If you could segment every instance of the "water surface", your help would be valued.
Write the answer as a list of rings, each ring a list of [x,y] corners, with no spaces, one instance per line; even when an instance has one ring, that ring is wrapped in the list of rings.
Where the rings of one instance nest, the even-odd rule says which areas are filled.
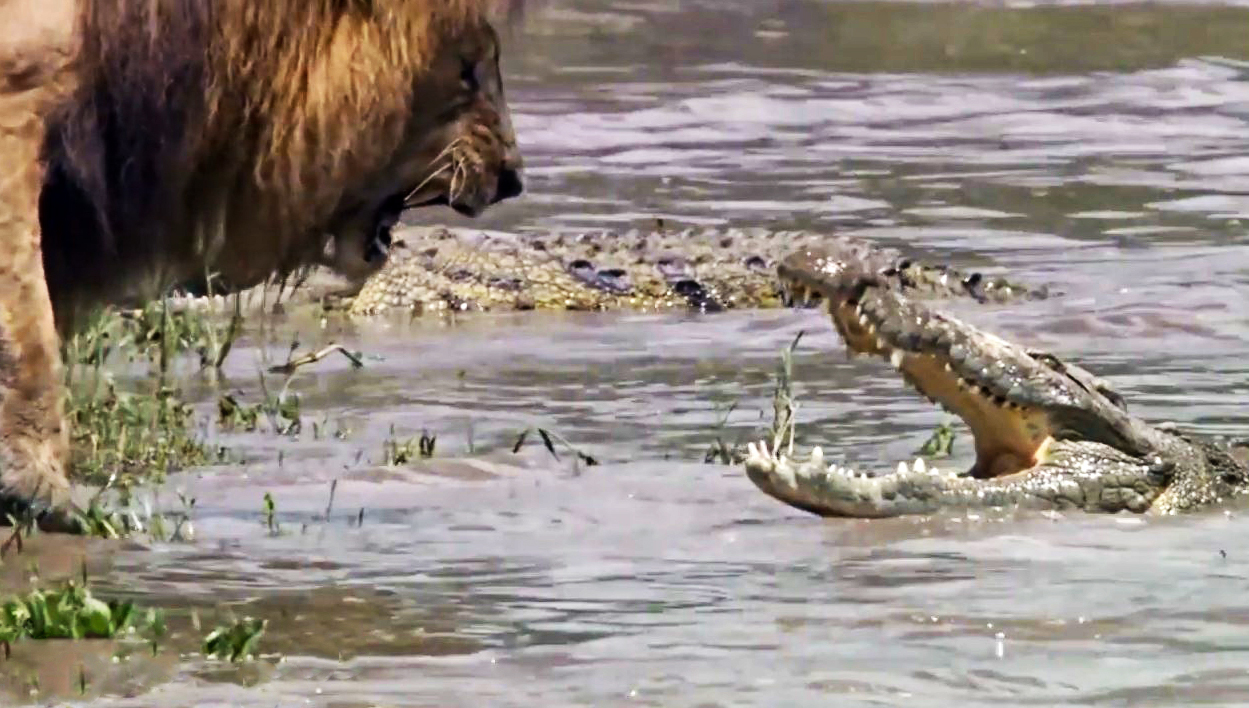
[[[1236,540],[1249,534],[1242,508],[1176,519],[990,514],[878,521],[820,521],[763,497],[737,469],[700,463],[712,438],[746,439],[766,414],[778,350],[807,329],[796,363],[802,439],[862,467],[887,469],[918,447],[944,415],[910,393],[880,362],[847,361],[827,323],[811,312],[735,312],[710,316],[496,315],[321,330],[299,320],[231,355],[228,385],[254,397],[261,350],[280,358],[293,331],[306,346],[336,338],[370,355],[363,371],[330,358],[294,380],[309,418],[299,441],[261,434],[221,437],[245,462],[186,475],[171,484],[197,497],[194,544],[92,545],[98,586],[168,610],[182,650],[192,649],[191,611],[268,617],[263,660],[236,670],[188,654],[110,663],[107,649],[21,644],[9,666],[25,667],[44,691],[92,706],[376,706],[1237,705],[1249,701],[1249,555]],[[1005,308],[953,308],[983,326],[1074,359],[1113,381],[1139,415],[1219,432],[1247,431],[1249,244],[1242,221],[1249,215],[1249,10],[1233,4],[979,4],[713,0],[539,1],[507,40],[508,91],[528,166],[526,198],[498,206],[473,226],[522,232],[701,224],[811,228],[852,233],[1059,289],[1064,297]],[[437,434],[437,459],[396,469],[378,464],[392,426],[399,436]],[[554,430],[604,463],[589,467],[534,446],[509,454],[518,432],[535,424]],[[270,535],[260,521],[263,492],[276,498],[281,534]],[[213,388],[193,378],[185,385],[210,407]],[[313,419],[350,434],[312,439]],[[441,210],[415,221],[470,224]],[[92,677],[85,697],[75,697],[79,666]],[[331,481],[339,480],[328,522],[324,518]],[[963,437],[951,465],[969,461]]]

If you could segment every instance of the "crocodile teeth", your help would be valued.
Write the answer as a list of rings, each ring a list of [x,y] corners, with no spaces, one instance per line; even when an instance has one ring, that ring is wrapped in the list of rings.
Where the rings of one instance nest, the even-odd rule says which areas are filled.
[[[760,441],[757,443],[748,443],[748,453],[752,456],[768,462],[774,462],[774,458],[769,450],[766,441]]]
[[[926,464],[922,458],[916,458],[913,464],[912,470],[916,473],[921,474],[925,474],[928,472]]]
[[[821,447],[817,446],[811,450],[810,460],[813,465],[823,466],[824,455]]]
[[[907,466],[905,462],[899,461],[896,473],[900,476],[905,475],[909,472],[909,468]]]
[[[869,317],[865,314],[860,314],[858,318],[859,323],[863,326],[867,326],[869,322]]]

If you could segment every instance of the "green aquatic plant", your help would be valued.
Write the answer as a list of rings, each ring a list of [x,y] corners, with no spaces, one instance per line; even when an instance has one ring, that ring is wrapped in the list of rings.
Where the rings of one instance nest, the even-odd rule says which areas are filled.
[[[119,488],[115,507],[105,505],[102,496],[111,489],[112,479],[90,499],[86,508],[78,513],[78,519],[84,533],[93,537],[113,539],[128,537],[137,533],[146,534],[155,542],[181,542],[189,540],[193,536],[192,516],[196,499],[181,492],[176,494],[183,508],[179,511],[158,511],[149,504],[137,505],[130,488]]]
[[[769,430],[773,450],[786,449],[792,453],[795,437],[797,406],[793,393],[792,384],[793,355],[805,332],[800,330],[793,340],[781,353],[781,358],[776,371],[773,398],[773,420]]]
[[[113,478],[117,486],[129,487],[137,483],[159,482],[170,471],[207,463],[222,456],[224,451],[210,451],[194,426],[194,409],[184,402],[176,389],[162,388],[147,394],[120,392],[111,381],[98,386],[75,389],[70,396],[67,413],[71,431],[71,462],[77,478],[96,485]]]
[[[237,332],[228,338],[218,337],[217,326],[207,316],[192,309],[173,313],[164,299],[137,310],[121,312],[102,308],[89,318],[85,327],[62,344],[65,383],[68,396],[66,408],[71,434],[71,465],[78,479],[99,485],[108,480],[113,486],[126,490],[135,484],[161,481],[167,472],[209,462],[216,456],[206,447],[194,425],[194,410],[183,401],[179,390],[168,385],[166,376],[172,357],[194,350],[219,365]],[[111,360],[144,361],[159,368],[156,384],[150,391],[121,391],[105,367]]]
[[[236,294],[230,318],[224,322],[218,317],[194,307],[173,308],[167,298],[155,300],[140,308],[119,310],[101,307],[88,317],[84,326],[62,346],[67,365],[81,364],[90,366],[101,365],[113,355],[119,355],[131,362],[144,360],[157,366],[163,377],[174,357],[195,353],[201,368],[220,369],[242,330],[241,300]]]
[[[66,581],[57,589],[34,589],[25,594],[14,596],[0,603],[0,644],[6,656],[10,653],[12,643],[22,640],[71,639],[112,639],[127,633],[147,633],[155,648],[155,643],[164,632],[164,619],[157,610],[140,613],[131,600],[102,600],[94,596],[89,586],[84,565],[81,578]]]
[[[792,382],[793,355],[806,331],[800,331],[790,343],[780,353],[780,358],[773,376],[772,421],[764,434],[776,445],[793,446],[797,405],[793,395]],[[721,431],[725,428],[728,417],[736,408],[736,402],[728,406],[715,428],[716,432],[703,457],[703,462],[710,464],[741,464],[746,458],[746,449],[741,437],[731,445],[725,442]]]
[[[383,465],[403,465],[417,459],[428,459],[434,455],[436,444],[436,436],[424,430],[420,435],[401,440],[395,436],[395,427],[391,425],[388,437],[383,442]]]
[[[703,462],[707,464],[715,463],[728,465],[737,463],[744,458],[740,451],[743,443],[739,440],[731,444],[726,442],[723,432],[727,427],[728,419],[737,408],[739,402],[735,401],[724,407],[714,428],[716,432],[704,454]],[[720,409],[719,404],[715,408]]]
[[[782,351],[774,376],[772,403],[772,421],[766,433],[774,449],[791,450],[794,443],[797,405],[793,391],[793,355],[806,331],[800,331]],[[946,422],[939,425],[917,451],[918,455],[936,458],[950,457],[957,434],[952,424]],[[717,433],[704,455],[704,463],[741,464],[745,458],[745,450],[742,443],[726,444],[721,435]],[[736,408],[734,404],[729,406],[716,426],[717,430],[724,429],[728,415]]]
[[[205,656],[231,662],[254,658],[256,647],[267,626],[267,620],[246,617],[225,625],[220,625],[210,632],[202,642],[202,651]]]
[[[956,436],[953,426],[948,423],[941,423],[926,441],[921,445],[916,454],[922,456],[934,458],[950,457]]]
[[[281,535],[280,525],[277,520],[276,504],[271,492],[265,492],[263,496],[262,509],[264,524],[270,536],[276,536]]]

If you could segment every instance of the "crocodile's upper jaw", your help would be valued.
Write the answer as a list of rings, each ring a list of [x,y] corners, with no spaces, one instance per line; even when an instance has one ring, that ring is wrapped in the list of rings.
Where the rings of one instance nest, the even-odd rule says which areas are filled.
[[[977,358],[952,334],[971,330],[970,325],[942,317],[940,326],[953,325],[946,331],[930,326],[929,318],[940,317],[925,310],[916,311],[914,324],[903,321],[907,316],[905,302],[899,298],[892,301],[890,292],[864,289],[844,292],[842,297],[827,297],[792,280],[781,277],[791,304],[822,302],[851,353],[875,355],[889,362],[926,398],[960,417],[969,426],[975,441],[976,461],[967,473],[978,478],[1002,477],[1024,471],[1043,463],[1056,432],[1047,413],[1009,384],[1010,376],[984,369]],[[1011,345],[978,330],[977,334],[1003,347]]]
[[[976,461],[967,474],[977,478],[999,477],[1017,473],[1041,463],[1054,436],[1049,419],[1043,411],[1011,398],[1009,391],[996,391],[991,384],[977,381],[974,376],[963,374],[963,367],[939,346],[926,346],[918,339],[894,336],[887,324],[874,317],[870,306],[860,301],[828,302],[828,311],[851,352],[878,356],[893,365],[909,383],[928,399],[961,418],[971,430],[975,443]]]

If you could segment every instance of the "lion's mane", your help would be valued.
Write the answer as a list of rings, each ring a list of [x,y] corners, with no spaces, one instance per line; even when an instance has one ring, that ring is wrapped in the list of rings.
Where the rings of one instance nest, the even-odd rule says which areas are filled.
[[[324,243],[318,230],[345,199],[347,186],[381,168],[399,147],[415,113],[440,111],[441,106],[422,106],[418,88],[443,39],[481,26],[490,10],[490,0],[79,0],[75,86],[49,121],[44,156],[48,170],[39,204],[46,275],[60,322],[65,307],[153,290],[149,277],[163,284],[204,266],[235,274],[235,280],[253,280],[309,262]]]

